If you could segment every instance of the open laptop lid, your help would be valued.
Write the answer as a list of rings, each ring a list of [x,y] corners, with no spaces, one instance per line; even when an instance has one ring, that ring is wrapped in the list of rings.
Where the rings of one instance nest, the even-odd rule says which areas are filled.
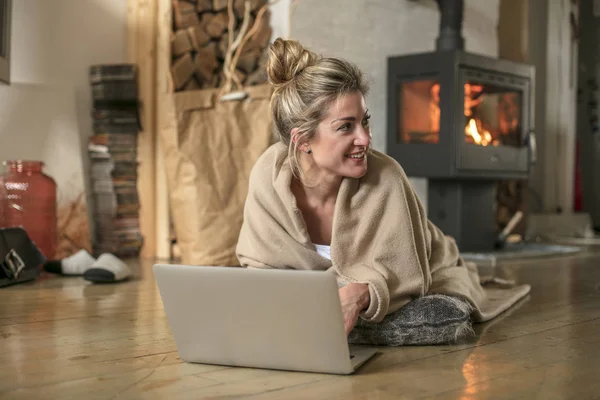
[[[260,270],[230,267],[204,267],[156,264],[154,270],[164,307],[181,357],[184,361],[223,365],[334,373],[353,373],[343,323],[337,285],[334,275],[324,271]]]

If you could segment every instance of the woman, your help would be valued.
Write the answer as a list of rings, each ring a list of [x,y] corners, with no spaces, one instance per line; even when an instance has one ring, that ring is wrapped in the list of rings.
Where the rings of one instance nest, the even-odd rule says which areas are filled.
[[[447,237],[426,218],[424,210],[401,167],[394,159],[371,149],[370,117],[365,102],[367,88],[360,70],[352,64],[336,58],[321,58],[294,41],[278,39],[271,45],[267,68],[269,79],[274,88],[271,104],[273,117],[281,141],[263,153],[253,168],[244,213],[244,220],[237,247],[237,256],[242,266],[257,268],[285,268],[309,270],[329,270],[337,275],[346,334],[350,333],[360,319],[367,323],[383,323],[414,299],[440,293],[468,315],[472,308],[479,321],[487,318],[480,308],[487,296],[480,284],[475,266],[463,261],[453,240]]]

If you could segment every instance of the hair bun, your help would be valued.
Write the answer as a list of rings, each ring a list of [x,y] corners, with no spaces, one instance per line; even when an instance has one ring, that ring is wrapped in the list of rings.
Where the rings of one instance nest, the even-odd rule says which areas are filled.
[[[284,40],[278,37],[274,43],[269,46],[269,57],[267,63],[267,72],[270,83],[275,86],[279,86],[284,85],[292,80],[306,68],[315,64],[321,58],[316,54],[307,50],[298,42],[293,40]]]

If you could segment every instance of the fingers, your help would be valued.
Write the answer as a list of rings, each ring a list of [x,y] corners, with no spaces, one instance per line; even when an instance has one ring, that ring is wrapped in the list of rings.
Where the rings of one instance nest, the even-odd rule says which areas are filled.
[[[353,327],[350,321],[345,321],[345,331],[347,338]]]
[[[344,326],[346,334],[347,337],[356,324],[358,317],[357,315],[349,314],[344,314]]]

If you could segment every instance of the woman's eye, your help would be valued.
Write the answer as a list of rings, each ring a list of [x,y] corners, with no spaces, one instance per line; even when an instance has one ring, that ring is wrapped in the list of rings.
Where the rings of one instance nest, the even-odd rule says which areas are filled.
[[[338,130],[343,131],[348,131],[350,129],[351,125],[350,123],[345,123],[347,124],[344,124],[338,128]]]
[[[365,117],[362,122],[363,126],[369,126],[369,121],[371,117],[370,115],[366,117]]]

